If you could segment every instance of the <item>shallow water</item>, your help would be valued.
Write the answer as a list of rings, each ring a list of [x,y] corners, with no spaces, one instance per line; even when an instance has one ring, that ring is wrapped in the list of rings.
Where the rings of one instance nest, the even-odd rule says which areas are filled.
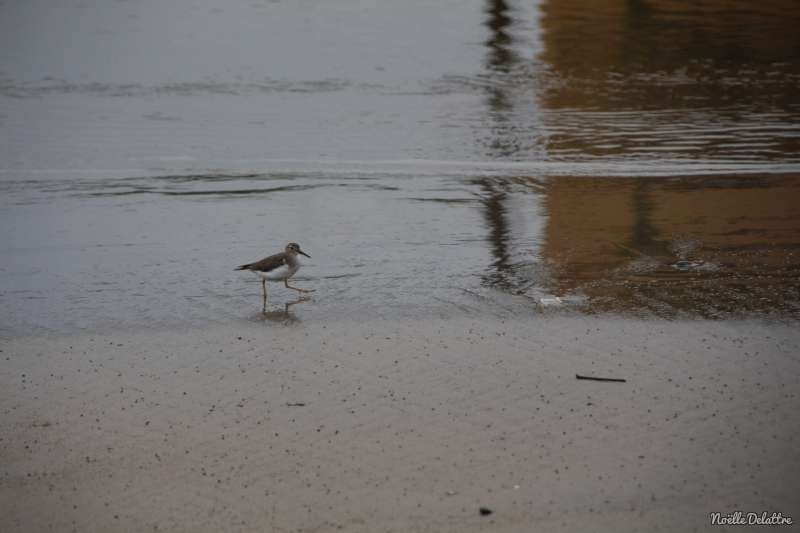
[[[800,10],[795,3],[705,2],[688,11],[672,1],[596,4],[578,1],[516,5],[503,2],[428,4],[350,2],[346,4],[154,2],[0,4],[0,324],[3,336],[117,327],[177,327],[250,320],[273,323],[347,317],[612,312],[637,316],[706,317],[758,316],[795,321],[798,317],[800,192]],[[298,295],[273,283],[265,310],[257,277],[231,269],[280,250],[294,240],[311,256],[292,284],[316,290],[308,299],[287,307]],[[542,306],[557,295],[564,303]]]

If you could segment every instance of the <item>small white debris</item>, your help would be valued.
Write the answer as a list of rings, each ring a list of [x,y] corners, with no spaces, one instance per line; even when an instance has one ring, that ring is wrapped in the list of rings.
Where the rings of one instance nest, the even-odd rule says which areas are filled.
[[[558,305],[562,303],[562,300],[558,297],[554,297],[556,298],[550,299],[544,298],[540,299],[541,304],[544,306],[554,305]]]

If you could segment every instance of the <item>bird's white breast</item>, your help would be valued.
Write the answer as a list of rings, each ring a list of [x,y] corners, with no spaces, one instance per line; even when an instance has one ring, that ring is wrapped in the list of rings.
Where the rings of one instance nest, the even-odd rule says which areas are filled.
[[[253,271],[255,274],[264,279],[272,281],[283,281],[288,279],[294,275],[299,270],[300,266],[299,264],[293,268],[285,264],[284,264],[268,272]]]

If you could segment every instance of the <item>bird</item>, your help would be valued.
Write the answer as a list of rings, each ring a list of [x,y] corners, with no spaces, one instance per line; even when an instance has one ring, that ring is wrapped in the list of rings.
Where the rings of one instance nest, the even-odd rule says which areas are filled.
[[[290,243],[286,245],[284,252],[275,254],[256,262],[242,265],[234,269],[235,271],[244,270],[248,270],[262,278],[261,282],[264,293],[264,297],[266,300],[267,294],[265,283],[267,280],[274,281],[284,281],[286,288],[292,289],[302,293],[308,293],[313,291],[290,286],[287,281],[299,270],[301,264],[298,257],[299,253],[309,258],[311,257],[302,251],[297,243]]]

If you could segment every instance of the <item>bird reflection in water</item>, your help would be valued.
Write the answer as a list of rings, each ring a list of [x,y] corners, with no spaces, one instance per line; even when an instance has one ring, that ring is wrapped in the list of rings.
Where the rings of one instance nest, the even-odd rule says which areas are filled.
[[[283,309],[277,308],[278,309],[267,310],[266,305],[266,297],[264,300],[262,311],[254,317],[259,321],[263,321],[266,323],[278,323],[291,324],[299,322],[299,319],[290,311],[290,307],[299,303],[311,300],[309,297],[302,297],[297,300],[286,302]]]

